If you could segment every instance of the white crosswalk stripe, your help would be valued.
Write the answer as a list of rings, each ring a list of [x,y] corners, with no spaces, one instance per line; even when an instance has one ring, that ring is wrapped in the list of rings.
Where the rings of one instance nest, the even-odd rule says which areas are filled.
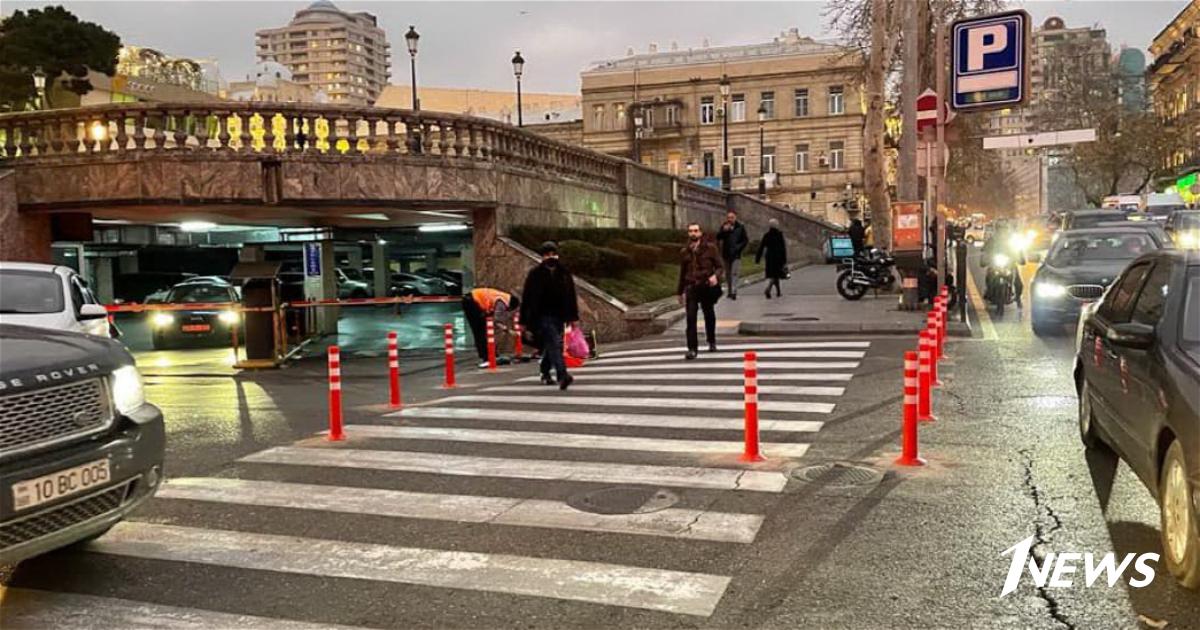
[[[449,441],[580,449],[597,449],[694,454],[736,454],[742,452],[743,442],[649,438],[584,434],[457,428],[364,425],[350,425],[345,429],[348,435],[361,438]],[[763,447],[771,455],[786,457],[802,457],[809,444],[772,443]]]
[[[728,371],[724,373],[678,373],[678,369],[666,374],[653,374],[631,373],[629,369],[621,368],[610,371],[605,367],[603,375],[588,379],[588,381],[668,381],[705,382],[709,381],[742,382],[743,376],[740,372]],[[794,373],[788,374],[771,373],[759,375],[760,380],[766,382],[843,382],[852,380],[853,373]],[[594,375],[602,371],[598,369],[579,368],[571,372],[583,372]],[[518,379],[518,382],[536,382],[540,380],[540,376],[531,376]],[[646,368],[639,367],[634,371],[639,372]],[[712,366],[706,363],[705,368]]]
[[[518,409],[438,407],[410,407],[387,416],[409,418],[502,421],[665,428],[722,430],[743,430],[744,418],[721,418],[672,415],[544,411]],[[802,433],[818,431],[824,423],[817,421],[760,419],[761,431],[797,432]]]
[[[710,616],[728,585],[730,577],[599,563],[429,549],[141,523],[121,523],[89,547],[93,551],[111,555],[336,578],[368,580],[554,598],[702,616]]]
[[[352,626],[300,622],[282,619],[224,613],[204,610],[146,603],[123,599],[25,589],[7,588],[3,594],[3,606],[0,610],[0,626],[8,630],[108,630],[118,628],[125,630],[202,630],[219,629],[260,630],[357,630]]]
[[[788,350],[830,348],[867,348],[871,345],[869,341],[816,341],[814,342],[791,342],[732,344],[722,344],[719,349],[727,351],[740,350],[752,350],[759,351],[760,356],[769,356],[779,350]],[[672,346],[642,349],[606,352],[602,354],[601,358],[667,354],[682,354],[686,351],[685,347]]]
[[[157,494],[163,498],[394,517],[529,527],[541,527],[739,543],[752,543],[763,519],[760,515],[725,513],[691,509],[669,508],[652,512],[623,515],[601,515],[575,509],[560,501],[462,495],[451,495],[263,481],[214,478],[183,478],[169,481]]]
[[[762,353],[763,358],[768,359],[862,359],[866,353],[861,351],[813,350],[811,351],[789,351],[767,352]],[[658,356],[610,357],[602,356],[592,363],[602,365],[650,363],[669,361],[681,367],[688,362],[681,356],[662,357]],[[704,362],[718,360],[740,359],[744,357],[742,352],[702,352],[697,355],[696,361]]]
[[[648,385],[612,385],[581,383],[571,387],[573,392],[597,393],[601,392],[630,393],[709,394],[740,394],[745,390],[743,385],[701,385],[697,386],[652,384]],[[761,394],[824,396],[842,396],[845,388],[838,387],[760,385],[757,390]],[[480,391],[493,392],[540,392],[552,394],[558,393],[541,385],[507,385],[484,388]]]
[[[780,472],[718,468],[623,464],[600,462],[502,458],[405,451],[290,447],[276,447],[241,458],[240,462],[435,474],[441,475],[627,484],[722,490],[737,490],[779,493],[785,486],[788,478]]]
[[[607,372],[629,373],[634,372],[660,371],[678,373],[685,373],[691,369],[701,369],[705,370],[722,369],[741,370],[744,366],[744,362],[740,360],[735,362],[707,362],[700,364],[672,359],[669,363],[631,366],[625,365],[597,365],[593,362],[579,368],[572,369],[571,373],[589,374]],[[758,361],[758,369],[770,372],[774,370],[833,370],[856,369],[861,364],[856,361],[812,362],[796,361]]]
[[[527,405],[536,404],[578,405],[587,406],[679,409],[681,405],[687,402],[677,398],[639,397],[621,397],[553,396],[473,394],[444,398],[432,402],[440,404],[465,402],[480,403],[485,402]],[[831,403],[772,401],[762,401],[759,406],[760,412],[779,412],[829,414],[834,410],[835,405]],[[740,396],[735,398],[719,399],[698,399],[705,410],[744,410],[744,404]]]

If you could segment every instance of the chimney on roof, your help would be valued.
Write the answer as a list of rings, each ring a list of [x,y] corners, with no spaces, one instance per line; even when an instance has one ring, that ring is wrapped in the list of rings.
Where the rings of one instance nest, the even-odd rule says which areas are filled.
[[[658,52],[658,48],[657,43],[651,42],[648,47],[648,51],[650,54],[654,54]]]

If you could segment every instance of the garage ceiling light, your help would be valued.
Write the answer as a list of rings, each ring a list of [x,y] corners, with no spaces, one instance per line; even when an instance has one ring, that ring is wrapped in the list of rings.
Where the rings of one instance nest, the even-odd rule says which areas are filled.
[[[218,227],[215,223],[204,221],[186,221],[179,224],[180,229],[185,232],[205,232],[210,231]]]
[[[429,224],[425,225],[419,225],[418,231],[428,233],[433,232],[450,232],[467,230],[468,226],[464,224]]]

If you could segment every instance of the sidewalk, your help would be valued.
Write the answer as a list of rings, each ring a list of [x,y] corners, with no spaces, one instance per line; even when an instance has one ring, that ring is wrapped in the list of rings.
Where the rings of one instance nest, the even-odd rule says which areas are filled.
[[[871,291],[859,301],[846,300],[837,293],[835,285],[837,274],[836,265],[816,264],[794,270],[790,279],[781,282],[782,298],[764,298],[765,281],[740,287],[737,301],[724,296],[717,306],[718,327],[745,335],[772,335],[879,334],[914,334],[925,328],[926,310],[902,311],[898,309],[899,294],[880,292],[877,296]],[[951,335],[970,336],[970,327],[952,320],[948,330]],[[683,330],[685,321],[681,320],[672,326],[672,330]]]

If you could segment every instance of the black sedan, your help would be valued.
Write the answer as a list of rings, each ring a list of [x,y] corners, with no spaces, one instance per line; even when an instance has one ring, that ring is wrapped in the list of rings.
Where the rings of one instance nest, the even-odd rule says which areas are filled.
[[[198,282],[193,280],[175,285],[167,294],[164,303],[181,307],[181,310],[163,310],[150,313],[149,320],[152,330],[152,341],[154,349],[164,349],[184,343],[205,342],[228,345],[233,331],[240,323],[240,317],[235,308],[239,300],[233,285],[220,281]]]
[[[1138,258],[1123,272],[1115,285],[1080,323],[1074,374],[1079,398],[1079,423],[1082,440],[1089,447],[1108,446],[1120,456],[1147,486],[1159,503],[1164,564],[1185,587],[1200,588],[1200,253],[1176,250],[1163,250]]]
[[[1060,233],[1035,275],[1031,290],[1032,326],[1036,335],[1048,335],[1058,331],[1064,323],[1077,321],[1081,305],[1100,299],[1109,284],[1117,277],[1127,264],[1142,254],[1162,248],[1165,244],[1153,234],[1137,226],[1072,230]]]

